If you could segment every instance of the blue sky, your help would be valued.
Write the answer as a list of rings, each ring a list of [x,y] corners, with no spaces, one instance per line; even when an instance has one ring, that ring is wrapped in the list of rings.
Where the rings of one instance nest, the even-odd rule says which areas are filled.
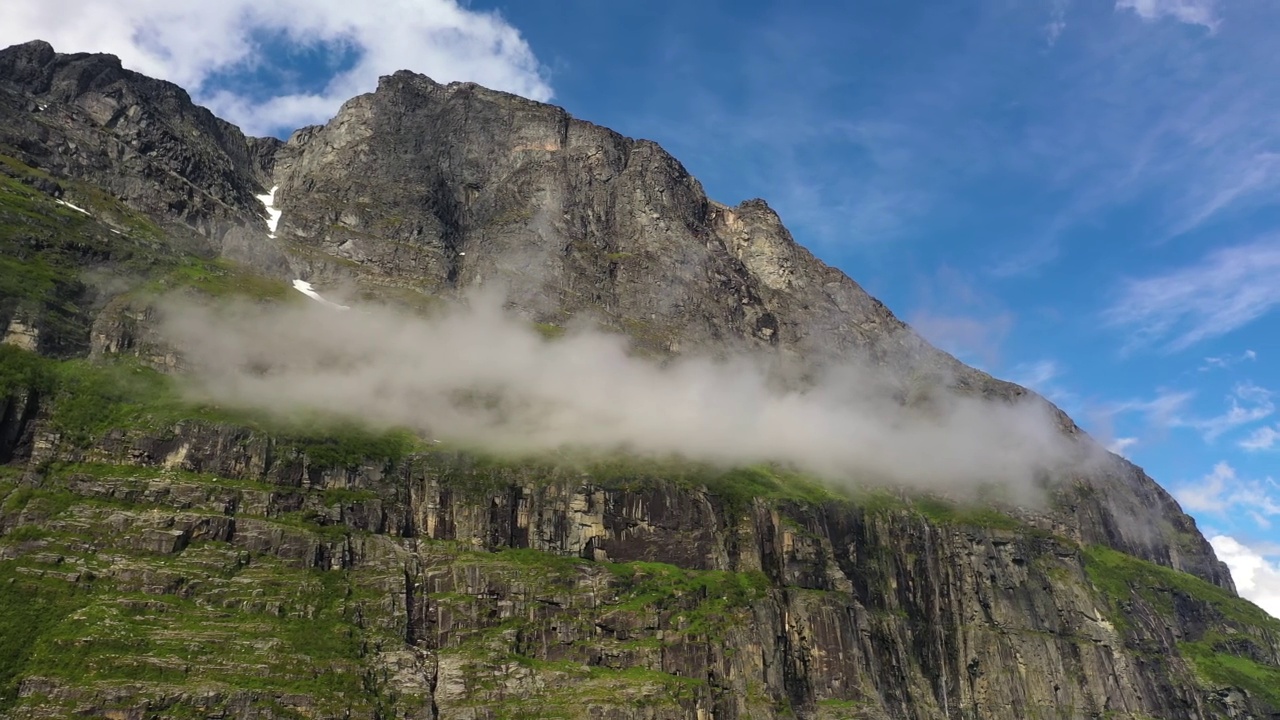
[[[1274,411],[1280,386],[1280,90],[1273,77],[1280,62],[1280,6],[1268,0],[988,0],[969,2],[846,2],[521,0],[513,3],[404,0],[369,11],[338,0],[206,3],[123,0],[106,8],[80,0],[15,0],[14,22],[0,32],[4,44],[43,36],[63,51],[115,51],[132,67],[180,82],[217,111],[256,132],[281,134],[303,123],[324,121],[350,95],[372,89],[378,75],[408,67],[443,81],[472,80],[562,105],[575,115],[664,145],[723,203],[765,197],[803,245],[847,273],[937,344],[980,368],[1036,388],[1174,492],[1232,567],[1241,591],[1280,616],[1280,415]]]

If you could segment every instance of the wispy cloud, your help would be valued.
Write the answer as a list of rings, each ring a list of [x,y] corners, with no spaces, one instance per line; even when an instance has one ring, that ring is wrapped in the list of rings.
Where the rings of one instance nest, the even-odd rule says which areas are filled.
[[[1159,343],[1168,351],[1182,350],[1208,339],[1228,334],[1262,317],[1280,305],[1280,283],[1274,281],[1280,271],[1280,238],[1270,237],[1261,241],[1215,251],[1197,263],[1165,274],[1125,282],[1116,301],[1104,314],[1104,321],[1110,326],[1133,334],[1130,346]]]
[[[937,314],[922,312],[911,317],[910,324],[928,341],[967,362],[991,368],[999,364],[1001,346],[1013,325],[1013,317],[1009,312],[987,317]]]
[[[1047,44],[1050,46],[1054,45],[1065,30],[1067,26],[1066,15],[1070,2],[1069,0],[1051,0],[1050,19],[1044,29],[1046,36]]]
[[[1113,440],[1107,445],[1107,449],[1111,452],[1120,455],[1124,455],[1129,448],[1138,444],[1139,440],[1134,437],[1121,437]]]
[[[950,266],[941,266],[936,271],[916,278],[916,308],[907,314],[907,321],[929,341],[965,361],[993,372],[1001,363],[1003,346],[1016,321],[1015,316],[971,274]],[[1057,367],[1051,362],[1035,368],[1024,366],[1016,369],[1023,374],[1056,375]]]
[[[1280,190],[1280,128],[1273,120],[1280,111],[1280,93],[1254,75],[1255,70],[1275,65],[1274,44],[1256,29],[1275,21],[1275,14],[1247,16],[1221,33],[1194,32],[1176,22],[1123,22],[1135,15],[1150,21],[1165,19],[1217,29],[1220,17],[1213,3],[1184,0],[1136,0],[1117,4],[1119,22],[1111,26],[1093,17],[1086,34],[1077,35],[1069,46],[1080,49],[1044,70],[1062,81],[1055,91],[1028,91],[1014,132],[1004,135],[1004,146],[990,148],[999,166],[1028,173],[1027,188],[1051,191],[1038,228],[1008,238],[1008,248],[993,265],[997,277],[1028,273],[1072,253],[1074,242],[1085,243],[1116,209],[1144,214],[1143,235],[1131,237],[1131,242],[1162,242],[1271,202]],[[1240,68],[1229,75],[1211,71],[1215,67]]]
[[[726,47],[728,66],[691,86],[674,87],[680,99],[665,97],[661,116],[682,118],[663,134],[681,156],[702,155],[736,169],[707,181],[769,197],[803,240],[826,244],[822,250],[891,240],[952,245],[962,237],[994,277],[1027,275],[1071,255],[1122,211],[1142,215],[1142,237],[1125,228],[1130,243],[1160,242],[1265,203],[1280,191],[1280,161],[1273,156],[1280,139],[1280,92],[1266,77],[1276,60],[1271,34],[1260,30],[1277,19],[1272,8],[1232,8],[1232,23],[1222,22],[1218,6],[1203,0],[1126,0],[1115,6],[1049,0],[1038,3],[957,4],[935,13],[872,15],[870,10],[811,9],[746,13],[716,20],[735,40]],[[690,32],[680,41],[695,47],[703,40]]]
[[[1081,409],[1079,406],[1081,398],[1078,393],[1066,386],[1060,379],[1067,373],[1060,363],[1051,359],[1042,359],[1037,361],[1017,364],[1001,374],[1005,379],[1033,390],[1064,410],[1072,414]]]
[[[1185,483],[1175,487],[1173,493],[1183,507],[1193,511],[1220,514],[1232,512],[1253,513],[1256,520],[1269,525],[1269,517],[1280,516],[1280,484],[1269,477],[1261,480],[1241,478],[1233,466],[1224,461],[1216,464],[1211,472],[1196,482]]]
[[[1184,23],[1203,26],[1210,29],[1216,28],[1219,22],[1215,0],[1117,0],[1116,5],[1117,10],[1130,10],[1145,20],[1153,21],[1165,18],[1170,18]]]
[[[1274,392],[1250,383],[1239,383],[1226,398],[1227,407],[1222,413],[1207,416],[1194,411],[1190,404],[1195,395],[1192,391],[1161,389],[1152,399],[1135,399],[1110,403],[1088,412],[1093,422],[1104,429],[1108,428],[1122,415],[1137,415],[1143,418],[1151,433],[1162,434],[1174,429],[1192,430],[1200,434],[1204,441],[1211,444],[1225,434],[1268,418],[1275,413]],[[1135,437],[1125,447],[1138,441]]]
[[[42,37],[64,52],[102,51],[118,54],[127,67],[183,85],[195,96],[253,132],[266,134],[328,119],[350,96],[374,90],[378,76],[406,68],[427,74],[439,81],[469,80],[541,100],[553,95],[539,62],[519,32],[496,13],[474,10],[455,0],[421,0],[411,3],[355,3],[344,0],[228,0],[221,2],[154,0],[120,0],[109,3],[88,3],[77,0],[7,0],[0,30],[0,46]],[[352,67],[334,71],[318,92],[280,86],[267,98],[244,96],[238,87],[211,87],[209,81],[216,75],[279,62],[260,40],[267,37],[283,39],[286,48],[352,51]]]
[[[1021,364],[1012,369],[1008,378],[1011,382],[1043,392],[1047,385],[1062,374],[1060,366],[1054,360],[1041,360],[1033,363]]]
[[[1194,229],[1233,205],[1241,204],[1264,193],[1280,187],[1280,153],[1260,152],[1250,154],[1246,151],[1242,156],[1232,159],[1225,159],[1217,169],[1217,177],[1207,177],[1196,185],[1187,198],[1189,210],[1181,220],[1172,226],[1170,233],[1175,236]]]
[[[1197,369],[1201,372],[1207,372],[1213,370],[1228,368],[1242,362],[1251,362],[1256,361],[1257,355],[1256,351],[1249,349],[1238,355],[1227,355],[1204,357],[1203,364]]]
[[[1194,396],[1194,392],[1160,389],[1155,397],[1149,400],[1128,400],[1106,404],[1100,411],[1103,416],[1116,416],[1129,413],[1141,414],[1149,424],[1162,429],[1184,425],[1188,404]]]
[[[1272,450],[1280,441],[1280,425],[1259,427],[1247,437],[1238,443],[1241,448],[1252,452]]]
[[[1265,419],[1274,413],[1275,409],[1271,391],[1249,383],[1244,383],[1236,386],[1228,399],[1228,409],[1220,415],[1205,419],[1185,421],[1187,425],[1202,432],[1206,441],[1212,442],[1228,431]]]

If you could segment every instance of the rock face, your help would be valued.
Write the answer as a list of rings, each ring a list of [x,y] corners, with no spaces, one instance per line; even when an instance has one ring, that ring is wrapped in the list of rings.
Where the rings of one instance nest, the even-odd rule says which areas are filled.
[[[826,266],[794,242],[773,211],[759,199],[732,208],[710,201],[681,164],[653,142],[634,140],[569,116],[562,109],[468,84],[440,85],[423,76],[401,72],[382,79],[376,92],[350,100],[327,126],[302,129],[279,151],[275,164],[284,234],[328,254],[358,263],[366,272],[438,291],[495,283],[508,290],[512,303],[542,321],[557,322],[589,312],[661,350],[750,345],[778,346],[809,356],[832,356],[854,349],[879,351],[887,360],[904,361],[910,352],[929,352],[892,314],[841,273]],[[950,362],[949,370],[976,377],[971,370]]]
[[[262,214],[253,196],[261,181],[261,148],[272,144],[258,142],[256,155],[239,129],[192,103],[188,94],[177,86],[125,70],[115,56],[96,54],[58,54],[46,42],[36,41],[6,49],[0,55],[0,82],[4,87],[4,101],[0,103],[0,144],[16,149],[29,164],[59,175],[87,180],[141,210],[178,221],[209,235],[222,227],[219,221],[245,222]]]
[[[168,405],[149,415],[104,390],[106,427],[57,393],[57,382],[86,394],[80,369],[27,374],[0,389],[0,459],[14,469],[0,478],[0,600],[34,610],[13,671],[0,666],[0,710],[31,718],[80,713],[131,717],[718,718],[1260,718],[1279,711],[1280,627],[1235,595],[1227,570],[1177,503],[1140,469],[1117,457],[1054,489],[1053,508],[1038,514],[969,513],[906,501],[799,493],[777,478],[739,478],[773,490],[754,498],[729,480],[489,464],[449,453],[323,459],[342,441],[306,445],[246,423],[176,421]],[[376,92],[351,99],[328,125],[301,129],[286,142],[248,137],[193,103],[181,88],[127,71],[110,55],[63,55],[38,41],[0,51],[0,154],[22,185],[5,185],[26,211],[82,196],[97,203],[50,226],[5,225],[16,248],[55,246],[66,268],[161,268],[201,289],[273,285],[231,273],[217,255],[278,279],[347,280],[382,298],[448,297],[472,286],[502,286],[514,310],[545,324],[589,317],[658,354],[752,348],[821,365],[851,354],[973,394],[1010,399],[1027,394],[933,349],[853,281],[799,247],[764,201],[719,205],[661,148],[570,117],[562,109],[464,83],[445,86],[406,71],[383,78]],[[47,352],[45,336],[94,358],[127,354],[169,371],[182,363],[150,330],[151,311],[135,289],[69,279],[61,296],[0,297],[5,343]],[[272,239],[258,195],[272,188],[283,215]],[[82,307],[75,323],[48,321],[69,297]],[[1082,435],[1061,413],[1062,432]]]
[[[79,451],[37,428],[30,468],[55,457],[80,463],[43,474],[38,487],[66,498],[59,509],[44,495],[11,491],[0,517],[1,557],[43,582],[75,583],[84,595],[73,636],[53,647],[97,658],[121,631],[134,638],[122,666],[89,661],[81,676],[70,675],[43,655],[20,685],[13,718],[114,711],[123,717],[169,716],[197,706],[226,717],[655,718],[1173,718],[1266,717],[1264,699],[1201,683],[1194,653],[1230,647],[1263,669],[1280,661],[1280,626],[1228,592],[1175,571],[1008,519],[983,521],[882,498],[876,501],[736,499],[704,484],[644,475],[596,475],[545,467],[497,465],[442,451],[344,469],[324,466],[280,440],[232,427],[189,421],[157,433],[114,433]],[[354,639],[352,647],[313,647],[289,636],[293,617]],[[333,687],[364,684],[355,697],[291,686],[299,674],[331,672]],[[153,612],[117,610],[140,597],[171,598]],[[264,622],[280,635],[276,644],[250,644]],[[283,675],[279,682],[249,682],[260,667]],[[151,679],[135,666],[169,668]]]

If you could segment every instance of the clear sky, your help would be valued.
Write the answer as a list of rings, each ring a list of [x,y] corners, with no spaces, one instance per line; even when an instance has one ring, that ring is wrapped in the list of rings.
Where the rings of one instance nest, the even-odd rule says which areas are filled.
[[[1280,616],[1280,416],[1275,412],[1280,370],[1280,7],[1272,0],[1028,0],[813,2],[653,0],[387,1],[373,6],[347,1],[6,0],[0,45],[43,37],[61,51],[114,51],[132,68],[180,82],[199,100],[254,133],[284,135],[297,126],[326,120],[347,97],[373,89],[377,77],[405,67],[442,81],[469,80],[562,105],[575,115],[666,146],[722,203],[762,196],[777,210],[798,240],[854,278],[932,341],[972,364],[1042,392],[1175,493],[1230,565],[1243,594]]]

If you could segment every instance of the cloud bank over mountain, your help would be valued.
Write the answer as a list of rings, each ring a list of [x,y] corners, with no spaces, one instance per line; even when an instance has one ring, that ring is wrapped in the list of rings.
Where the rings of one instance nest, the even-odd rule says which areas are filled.
[[[624,337],[583,328],[549,341],[524,321],[504,313],[500,297],[486,293],[425,319],[387,308],[354,306],[343,313],[317,301],[276,307],[240,306],[228,310],[171,303],[164,330],[191,361],[201,395],[217,401],[282,413],[320,412],[352,417],[381,426],[408,426],[443,439],[508,451],[540,453],[570,448],[663,457],[673,455],[724,466],[777,460],[846,484],[882,483],[962,493],[1001,484],[1018,501],[1035,502],[1040,481],[1085,459],[1083,451],[1061,433],[1047,404],[1037,398],[1014,403],[966,397],[854,363],[828,370],[804,390],[779,384],[766,359],[744,356],[723,360],[686,356],[662,363],[630,354]]]

